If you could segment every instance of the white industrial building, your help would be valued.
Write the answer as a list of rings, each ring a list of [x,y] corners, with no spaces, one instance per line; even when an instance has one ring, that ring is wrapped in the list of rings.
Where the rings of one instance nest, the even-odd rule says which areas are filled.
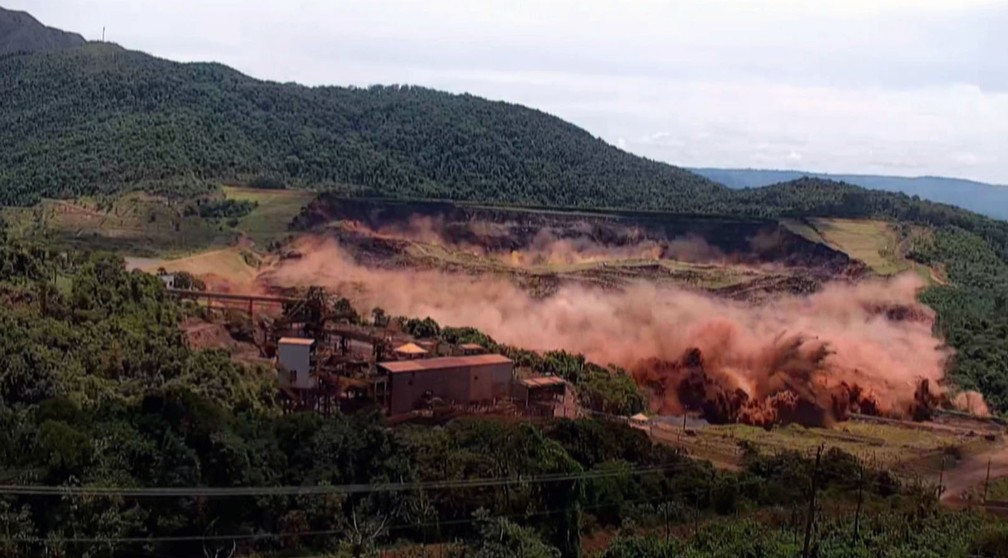
[[[317,377],[313,374],[314,368],[315,340],[302,338],[285,337],[280,339],[278,343],[277,360],[278,379],[282,387],[294,390],[310,390],[317,387]]]

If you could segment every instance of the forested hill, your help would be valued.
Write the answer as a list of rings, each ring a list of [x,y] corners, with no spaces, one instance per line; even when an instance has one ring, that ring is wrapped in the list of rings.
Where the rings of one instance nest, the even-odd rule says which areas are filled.
[[[79,34],[67,32],[45,26],[29,14],[24,12],[8,10],[0,7],[0,54],[38,52],[57,50],[75,47],[85,44],[85,39]]]
[[[58,197],[140,187],[179,192],[192,185],[224,180],[343,190],[352,193],[490,201],[524,204],[575,206],[604,199],[607,206],[668,207],[674,199],[703,200],[725,188],[686,170],[631,155],[554,116],[517,105],[414,87],[308,87],[259,81],[218,64],[172,62],[107,44],[93,43],[74,49],[41,54],[10,56],[0,59],[0,96],[5,102],[0,118],[0,204],[27,204],[41,196]]]
[[[933,177],[905,177],[851,174],[841,175],[788,170],[733,169],[709,168],[695,168],[690,170],[731,188],[756,188],[794,180],[805,177],[823,178],[852,184],[872,189],[903,193],[932,201],[951,204],[986,215],[1003,219],[1008,218],[1008,187],[955,178]]]

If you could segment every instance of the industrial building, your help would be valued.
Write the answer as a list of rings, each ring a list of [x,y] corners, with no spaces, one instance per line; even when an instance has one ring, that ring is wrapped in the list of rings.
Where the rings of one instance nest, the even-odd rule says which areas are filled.
[[[278,342],[277,358],[278,366],[278,380],[282,387],[294,390],[310,390],[316,387],[316,378],[313,373],[314,367],[315,340],[311,339],[288,337],[283,337]]]
[[[513,361],[501,355],[487,354],[481,355],[432,358],[378,363],[378,370],[388,377],[388,408],[391,415],[406,413],[440,403],[448,405],[467,405],[497,401],[510,397],[514,370]]]
[[[456,349],[459,355],[476,355],[483,354],[487,353],[486,349],[482,346],[478,344],[472,343],[466,343],[458,345]]]
[[[539,417],[574,418],[576,414],[576,404],[573,397],[573,392],[562,378],[553,376],[520,379],[514,385],[514,397],[515,403],[522,406],[525,414]]]

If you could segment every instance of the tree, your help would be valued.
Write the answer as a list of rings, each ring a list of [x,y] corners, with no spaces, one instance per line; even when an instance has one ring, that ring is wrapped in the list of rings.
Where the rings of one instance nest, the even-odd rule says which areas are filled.
[[[485,510],[481,510],[475,516],[478,521],[479,542],[474,554],[474,558],[558,558],[562,555],[559,550],[544,543],[534,531],[503,518],[491,519]]]
[[[383,328],[389,326],[390,318],[383,309],[379,307],[375,307],[372,311],[372,322],[374,326]]]

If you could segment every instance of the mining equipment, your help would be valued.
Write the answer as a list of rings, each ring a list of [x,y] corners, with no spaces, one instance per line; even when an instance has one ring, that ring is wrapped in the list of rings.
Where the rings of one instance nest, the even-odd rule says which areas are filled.
[[[278,380],[282,395],[282,405],[284,412],[303,410],[315,410],[327,416],[333,412],[339,396],[339,381],[330,374],[321,373],[317,357],[317,342],[311,339],[292,337],[285,337],[278,340],[277,368]]]
[[[573,412],[571,392],[565,382],[557,378],[538,378],[515,381],[513,362],[505,356],[487,353],[485,348],[476,344],[451,345],[435,340],[415,339],[391,328],[361,324],[358,316],[346,299],[331,296],[321,287],[311,287],[304,291],[286,291],[281,296],[242,294],[169,289],[169,293],[180,298],[205,299],[212,308],[215,303],[233,310],[247,309],[254,324],[252,338],[264,358],[274,359],[284,413],[309,411],[329,415],[337,410],[352,411],[358,408],[377,405],[394,418],[437,407],[457,413],[514,412],[538,417],[565,416]],[[255,305],[271,305],[281,311],[254,313]]]

